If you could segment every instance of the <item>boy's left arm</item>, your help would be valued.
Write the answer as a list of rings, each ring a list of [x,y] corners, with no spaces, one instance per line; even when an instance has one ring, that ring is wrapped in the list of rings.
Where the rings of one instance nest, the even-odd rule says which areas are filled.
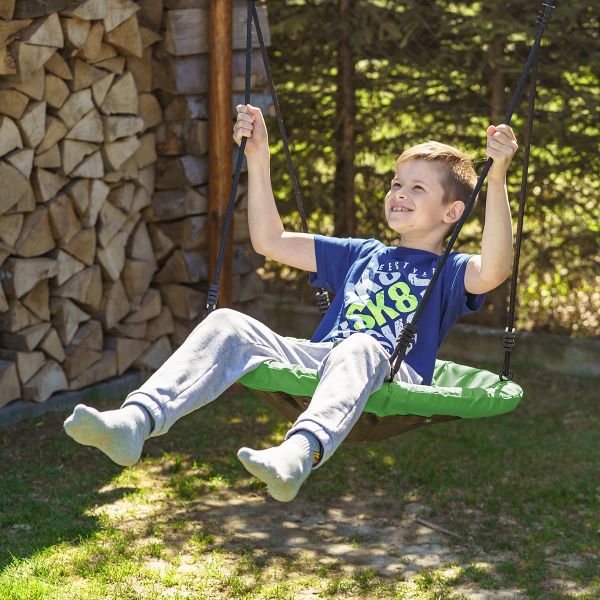
[[[488,185],[486,201],[485,219],[481,247],[481,254],[473,256],[469,261],[465,273],[465,288],[468,293],[475,294],[485,293],[497,287],[506,280],[511,271],[513,246],[512,221],[506,184],[506,172],[518,147],[514,133],[509,126],[504,125],[490,126],[487,131],[487,155],[494,160],[488,175]]]

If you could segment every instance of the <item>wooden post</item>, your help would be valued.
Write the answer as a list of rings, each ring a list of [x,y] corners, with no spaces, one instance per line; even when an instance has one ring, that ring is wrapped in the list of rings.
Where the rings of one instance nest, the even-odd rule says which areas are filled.
[[[208,220],[207,224],[208,242],[209,277],[211,284],[214,278],[215,269],[232,182],[233,119],[232,114],[232,0],[209,0],[209,45],[210,49],[209,66],[209,147]],[[232,303],[232,265],[233,225],[228,238],[223,268],[220,281],[219,307],[230,307]]]

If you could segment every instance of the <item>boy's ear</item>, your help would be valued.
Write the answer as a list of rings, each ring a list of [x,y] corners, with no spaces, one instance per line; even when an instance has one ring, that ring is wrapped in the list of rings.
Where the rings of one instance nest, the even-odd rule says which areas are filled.
[[[449,204],[443,219],[444,223],[455,223],[459,220],[463,213],[465,209],[465,203],[461,201],[455,201]]]

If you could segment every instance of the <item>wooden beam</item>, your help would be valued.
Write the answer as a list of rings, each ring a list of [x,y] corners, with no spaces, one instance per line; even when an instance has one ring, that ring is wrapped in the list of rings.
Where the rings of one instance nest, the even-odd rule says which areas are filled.
[[[209,171],[212,175],[208,187],[208,237],[209,283],[213,282],[215,269],[230,192],[232,177],[232,107],[232,0],[209,0],[209,45],[210,49],[209,66],[209,113],[212,117],[209,121]],[[232,264],[233,232],[229,233],[220,285],[219,307],[229,307],[232,303]]]

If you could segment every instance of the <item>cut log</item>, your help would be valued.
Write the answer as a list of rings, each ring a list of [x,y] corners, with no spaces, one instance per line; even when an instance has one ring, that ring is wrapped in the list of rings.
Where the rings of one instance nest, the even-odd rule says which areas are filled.
[[[96,22],[92,27],[83,46],[81,48],[80,56],[85,59],[92,61],[98,58],[100,55],[102,47],[102,41],[104,34],[104,27],[102,22]]]
[[[85,265],[80,261],[75,258],[68,253],[61,249],[58,249],[51,252],[49,256],[57,261],[58,266],[58,270],[54,280],[55,286],[60,286],[73,276],[84,269]]]
[[[126,61],[125,57],[115,56],[111,58],[105,58],[102,60],[98,59],[93,63],[98,67],[117,75],[122,75],[124,71],[125,67]],[[109,45],[108,48],[112,48]]]
[[[3,156],[15,149],[23,149],[23,142],[19,130],[14,122],[8,117],[0,117],[0,156]]]
[[[101,107],[111,86],[116,75],[115,73],[111,73],[94,82],[92,86],[93,98],[96,105],[99,109]]]
[[[96,313],[100,308],[102,292],[102,283],[100,269],[99,265],[97,265],[87,268],[76,274],[59,287],[52,290],[52,297],[71,299],[83,308],[92,313]]]
[[[23,176],[27,181],[30,177],[33,166],[34,153],[34,149],[24,149],[20,151],[11,153],[11,155],[6,157],[6,160],[16,168]],[[35,205],[35,200],[31,186],[30,185],[26,195],[32,197]]]
[[[4,313],[5,312],[9,309],[9,305],[7,300],[3,289],[1,285],[0,286],[0,313]],[[5,257],[3,259],[0,252],[0,258],[2,262],[6,259],[5,258],[10,254],[7,252]]]
[[[101,381],[104,381],[117,375],[117,353],[114,351],[106,350],[102,352],[102,358],[89,367],[77,377],[70,381],[69,390],[77,390]]]
[[[143,169],[139,169],[138,174],[137,182],[150,194],[154,194],[155,184],[155,165],[151,165]]]
[[[110,281],[115,281],[119,278],[125,264],[125,247],[128,236],[126,232],[121,231],[115,235],[111,242],[104,248],[99,248],[97,254],[97,258],[104,274]]]
[[[97,151],[79,164],[72,172],[72,177],[77,177],[99,179],[103,178],[105,173],[104,167],[104,163],[102,159],[101,152]]]
[[[57,50],[56,48],[34,45],[21,42],[15,42],[14,47],[15,57],[18,74],[22,82],[32,74],[41,69],[43,66]]]
[[[9,274],[4,283],[4,289],[10,298],[20,298],[32,289],[40,280],[54,277],[57,273],[58,266],[56,261],[48,258],[23,259],[15,258],[10,258],[3,267],[3,271]]]
[[[72,87],[73,91],[79,91],[83,89],[91,87],[96,82],[103,78],[106,74],[106,72],[91,65],[81,60],[75,59],[74,76]]]
[[[85,89],[71,95],[66,101],[58,113],[58,115],[70,131],[86,114],[88,114],[95,107],[92,98],[92,91],[89,89]]]
[[[63,246],[63,249],[86,265],[92,265],[94,261],[94,257],[96,250],[96,231],[94,227],[84,229],[73,237],[68,243]]]
[[[206,216],[193,216],[178,221],[174,221],[170,223],[161,223],[159,226],[165,235],[172,240],[176,240],[178,245],[184,250],[196,250],[204,248],[207,242],[206,235]]]
[[[13,333],[7,332],[0,333],[0,347],[28,352],[30,352],[34,350],[51,327],[51,323],[40,323]]]
[[[0,6],[0,18],[7,20],[13,19],[14,14],[15,4],[16,0],[5,0]]]
[[[143,50],[142,41],[139,29],[137,15],[132,16],[110,31],[107,31],[105,37],[107,42],[127,56],[142,57]]]
[[[116,28],[133,15],[140,9],[132,0],[107,0],[108,8],[107,14],[104,20],[104,25],[106,32],[110,32]]]
[[[105,19],[108,13],[107,0],[85,0],[82,2],[79,0],[71,0],[68,7],[63,13],[67,15],[90,21]]]
[[[67,178],[60,174],[40,168],[35,168],[32,179],[33,183],[33,188],[37,202],[44,203],[56,196],[60,189],[62,189],[68,182]]]
[[[138,114],[143,122],[142,132],[158,125],[162,122],[163,117],[160,105],[156,97],[152,94],[145,93],[139,95],[138,110]]]
[[[110,189],[108,185],[102,181],[91,181],[90,188],[89,204],[82,218],[82,222],[85,227],[94,227],[101,209],[110,191]]]
[[[78,328],[80,323],[84,322],[90,319],[90,315],[85,312],[70,300],[61,298],[50,298],[50,308],[52,316],[52,322],[63,345],[66,346],[70,343]],[[45,330],[42,337],[48,332]]]
[[[20,119],[22,116],[29,102],[29,98],[24,94],[12,89],[0,90],[0,113],[4,114],[15,119]]]
[[[142,41],[142,45],[145,50],[157,43],[163,40],[162,36],[151,29],[140,25],[139,29]]]
[[[41,142],[36,149],[36,153],[43,153],[50,149],[63,139],[67,132],[67,129],[61,120],[48,115],[46,122],[46,132]]]
[[[53,236],[47,209],[45,206],[40,206],[32,213],[28,214],[25,218],[22,231],[15,244],[15,254],[21,257],[29,258],[39,256],[53,249],[56,245]]]
[[[105,348],[109,350],[114,350],[117,355],[117,371],[118,375],[122,375],[144,352],[149,347],[149,342],[145,340],[138,340],[120,337],[109,337],[107,336],[105,340]]]
[[[19,199],[27,195],[32,196],[32,191],[31,186],[28,180],[24,177],[22,173],[14,167],[4,162],[0,161],[0,181],[2,181],[2,186],[0,186],[0,215],[11,209]]]
[[[156,137],[154,133],[145,133],[139,140],[140,143],[138,148],[135,153],[135,160],[139,170],[155,163],[157,159],[156,148]]]
[[[188,320],[195,319],[205,309],[206,303],[206,294],[183,285],[169,284],[162,284],[160,289],[163,302],[170,310],[173,316]]]
[[[96,109],[94,108],[81,119],[69,132],[66,137],[67,139],[71,139],[88,142],[93,142],[100,143],[104,141],[104,136],[102,122],[100,115]]]
[[[99,213],[98,230],[98,242],[101,247],[106,248],[125,222],[127,218],[127,214],[115,207],[107,201],[103,203]]]
[[[130,304],[121,280],[117,279],[114,283],[109,283],[105,288],[98,317],[106,329],[111,329],[119,321],[130,312]]]
[[[150,47],[144,49],[141,57],[128,56],[126,62],[127,70],[133,74],[134,80],[139,94],[152,92],[153,88],[152,73],[152,63],[153,55],[152,48]]]
[[[145,335],[147,324],[146,322],[142,322],[133,324],[128,324],[121,322],[114,326],[108,333],[116,337],[120,337],[131,338],[139,340],[145,340]]]
[[[89,33],[91,26],[89,21],[76,18],[63,19],[63,25],[67,42],[69,46],[78,49],[84,45]]]
[[[57,144],[48,150],[42,153],[37,154],[34,160],[34,166],[36,167],[49,169],[50,168],[59,168],[61,165],[61,158],[59,149]]]
[[[175,247],[175,243],[170,238],[166,236],[158,225],[149,225],[148,229],[151,239],[155,255],[158,261],[161,261],[169,255]]]
[[[138,310],[129,315],[124,321],[127,324],[133,324],[147,321],[155,318],[159,316],[162,308],[160,292],[155,289],[151,288],[147,290],[142,299]]]
[[[85,347],[70,345],[65,348],[65,359],[62,366],[66,375],[69,380],[73,379],[77,377],[96,362],[101,359],[102,353]]]
[[[184,190],[173,190],[156,192],[153,197],[151,206],[144,210],[144,217],[147,222],[152,222],[179,219],[183,217],[206,214],[208,203],[206,192],[207,191],[203,189],[199,192],[191,188]]]
[[[68,384],[64,373],[61,367],[56,361],[50,360],[42,367],[38,373],[22,386],[22,391],[23,399],[40,403],[46,401],[50,396],[56,392],[68,389]]]
[[[24,141],[29,147],[34,148],[41,142],[44,137],[46,129],[46,102],[38,102],[30,104],[19,122]]]
[[[138,14],[141,22],[154,31],[160,31],[163,17],[163,5],[162,1],[148,0],[139,0],[140,11]]]
[[[102,326],[100,322],[96,320],[90,320],[81,325],[73,338],[71,342],[71,346],[81,346],[93,350],[101,351],[103,348],[103,339]]]
[[[9,361],[15,363],[18,376],[21,382],[26,382],[42,367],[46,359],[42,352],[21,352],[14,350],[0,349],[0,358],[5,361]]]
[[[0,360],[0,408],[6,405],[10,402],[21,397],[21,390],[15,362]]]
[[[8,332],[16,332],[33,325],[39,324],[41,321],[18,300],[12,300],[8,309],[9,310],[0,315],[0,330]]]
[[[51,328],[39,344],[38,348],[51,358],[55,359],[60,363],[64,362],[65,356],[63,346],[56,330]]]
[[[174,323],[170,309],[165,306],[163,306],[159,315],[155,318],[149,321],[146,331],[146,339],[153,341],[162,336],[174,333]]]
[[[172,354],[172,349],[168,336],[162,336],[154,342],[134,364],[137,368],[154,372],[160,368]]]
[[[151,204],[151,196],[144,187],[141,186],[136,189],[132,206],[131,211],[133,213],[138,213]]]
[[[114,84],[106,96],[101,108],[102,112],[107,115],[118,114],[130,114],[137,115],[138,109],[138,100],[137,91],[132,73],[126,73]]]
[[[63,48],[64,44],[63,32],[58,14],[54,13],[48,16],[45,20],[35,23],[31,26],[21,35],[21,39],[33,45],[45,46],[57,48]]]
[[[135,190],[135,185],[129,182],[118,186],[112,189],[108,197],[108,201],[126,214],[130,213],[133,201]]]
[[[153,265],[144,261],[134,260],[126,260],[122,273],[122,278],[125,289],[133,310],[137,310],[144,296],[150,285],[154,271]]]
[[[12,215],[5,215],[0,217],[0,240],[10,246],[13,246],[18,238],[22,230],[24,218],[24,214],[16,214]]]
[[[22,298],[22,304],[37,317],[40,321],[50,321],[49,298],[49,288],[47,279],[43,279],[29,292]]]
[[[21,81],[15,79],[11,79],[11,87],[25,94],[34,100],[38,101],[42,101],[45,93],[45,72],[44,68],[40,68],[33,73],[29,74]]]
[[[14,18],[24,18],[41,17],[62,10],[66,4],[66,0],[17,0],[15,7]]]
[[[143,120],[137,117],[131,116],[110,116],[103,118],[105,140],[108,142],[113,142],[118,139],[131,136],[141,132],[144,126]]]
[[[72,80],[72,74],[70,69],[67,63],[60,53],[56,53],[45,63],[45,69],[49,72],[65,81],[69,81]]]
[[[60,109],[63,105],[70,93],[68,87],[63,80],[51,74],[47,74],[46,79],[44,99],[50,107],[57,109]]]
[[[81,225],[73,207],[71,199],[67,194],[61,193],[55,199],[48,203],[48,207],[50,218],[50,222],[55,239],[60,246],[68,243],[81,229]]]
[[[110,143],[104,144],[104,152],[109,165],[115,170],[118,170],[128,159],[134,155],[140,146],[140,140],[135,135],[127,138]]]
[[[202,280],[208,280],[208,265],[207,265],[204,252],[194,251],[184,252],[180,250],[176,250],[169,258],[160,272],[154,277],[154,281],[158,283],[196,283]]]
[[[152,245],[146,224],[142,220],[133,232],[128,242],[127,249],[127,256],[130,258],[145,261],[152,265],[154,270],[157,268],[156,261],[152,247]]]
[[[87,142],[67,139],[62,142],[61,146],[62,154],[63,170],[67,175],[71,175],[75,168],[88,156],[98,150],[98,145]]]
[[[197,324],[196,320],[187,320],[179,318],[175,318],[174,321],[174,333],[170,337],[171,342],[173,347],[177,348],[184,343],[191,332]]]

